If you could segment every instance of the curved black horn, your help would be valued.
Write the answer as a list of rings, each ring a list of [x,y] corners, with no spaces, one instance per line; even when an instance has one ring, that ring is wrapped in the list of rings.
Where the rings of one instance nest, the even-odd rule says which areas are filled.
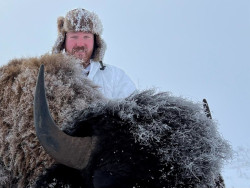
[[[57,162],[76,169],[81,169],[85,168],[88,163],[94,143],[94,138],[90,137],[73,137],[66,134],[57,127],[52,118],[49,111],[45,93],[44,78],[44,65],[41,65],[39,72],[38,79],[36,87],[34,102],[34,119],[36,134],[38,138],[40,143],[49,155],[54,158]]]

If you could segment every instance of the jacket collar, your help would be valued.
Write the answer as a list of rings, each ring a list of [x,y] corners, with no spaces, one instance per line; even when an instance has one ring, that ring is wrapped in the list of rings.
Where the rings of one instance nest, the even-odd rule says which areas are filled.
[[[96,73],[97,73],[98,69],[100,69],[100,64],[101,63],[90,60],[91,61],[90,64],[90,70],[88,76],[88,78],[92,80]]]

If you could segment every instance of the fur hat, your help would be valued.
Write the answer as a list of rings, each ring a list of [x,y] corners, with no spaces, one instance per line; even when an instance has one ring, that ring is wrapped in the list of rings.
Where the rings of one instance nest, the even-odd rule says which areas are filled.
[[[59,17],[57,21],[58,32],[58,36],[52,50],[52,53],[60,53],[65,47],[65,42],[66,34],[67,32],[72,31],[79,32],[77,31],[89,32],[95,35],[95,48],[93,52],[92,57],[93,61],[102,61],[105,53],[106,48],[106,44],[102,38],[101,39],[102,30],[103,32],[103,27],[101,21],[98,17],[94,12],[90,12],[84,9],[80,8],[76,9],[74,9],[69,11],[66,15],[65,17]]]

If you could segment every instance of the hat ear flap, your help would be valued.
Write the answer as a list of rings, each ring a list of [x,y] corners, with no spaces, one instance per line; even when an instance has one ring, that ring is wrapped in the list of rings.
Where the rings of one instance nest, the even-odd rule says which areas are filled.
[[[57,23],[58,31],[59,33],[63,33],[63,32],[64,28],[63,30],[64,26],[64,19],[65,21],[64,17],[60,17],[57,19]]]
[[[103,61],[103,59],[106,49],[106,44],[102,38],[101,39],[100,35],[95,35],[95,42],[96,44],[94,52],[92,56],[93,61]]]
[[[58,36],[56,41],[52,49],[52,53],[55,54],[61,52],[64,48],[65,37],[65,33],[66,33],[64,24],[65,20],[65,18],[63,17],[59,17],[57,20]]]

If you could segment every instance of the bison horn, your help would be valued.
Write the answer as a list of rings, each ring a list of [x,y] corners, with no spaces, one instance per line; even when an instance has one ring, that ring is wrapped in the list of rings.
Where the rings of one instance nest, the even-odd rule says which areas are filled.
[[[48,108],[48,104],[46,99],[44,81],[44,65],[41,65],[39,72],[38,79],[36,86],[35,96],[34,101],[34,119],[36,134],[38,138],[40,143],[48,154],[53,158],[54,158],[56,162],[63,164],[72,168],[78,169],[80,170],[86,167],[90,158],[91,152],[94,146],[95,142],[95,137],[73,137],[66,134],[57,127],[51,116]]]

